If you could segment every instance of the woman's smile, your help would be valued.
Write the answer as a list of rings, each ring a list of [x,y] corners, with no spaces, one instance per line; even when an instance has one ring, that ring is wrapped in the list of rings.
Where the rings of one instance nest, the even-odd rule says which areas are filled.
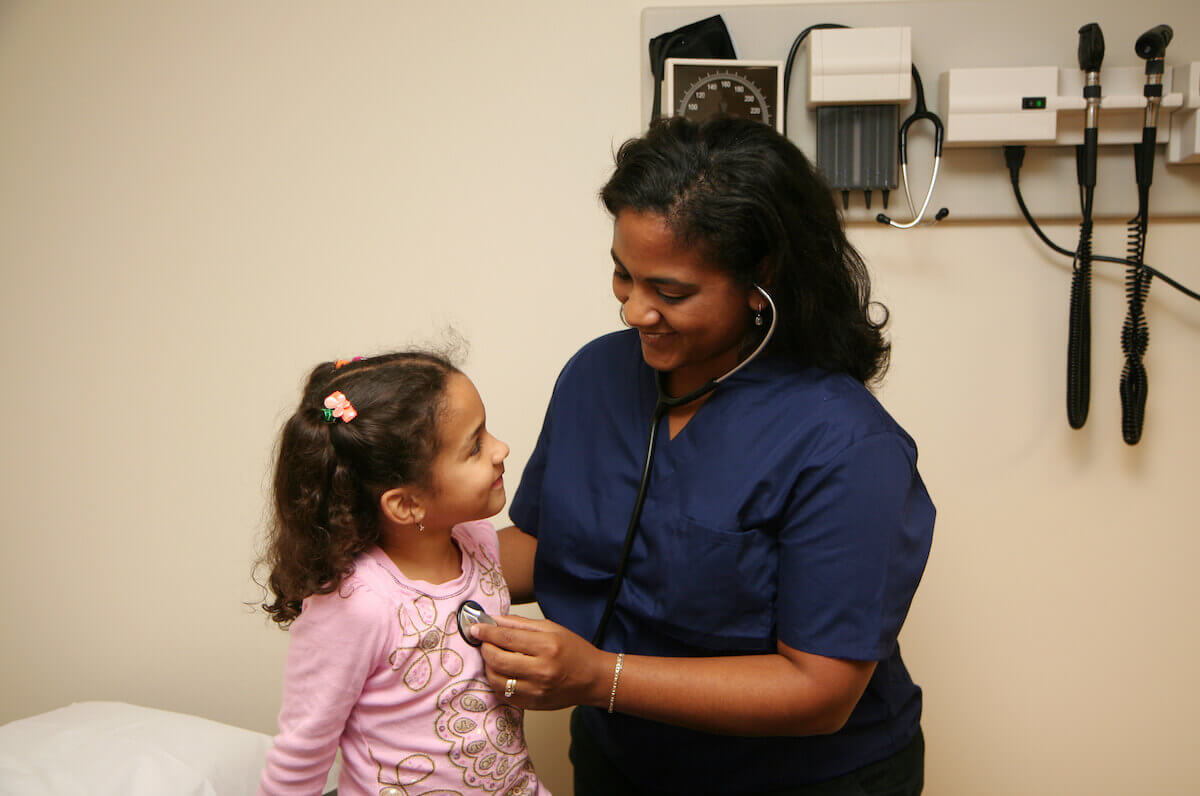
[[[645,331],[639,330],[639,334],[643,345],[660,346],[670,341],[667,339],[675,333],[665,331],[655,332]]]

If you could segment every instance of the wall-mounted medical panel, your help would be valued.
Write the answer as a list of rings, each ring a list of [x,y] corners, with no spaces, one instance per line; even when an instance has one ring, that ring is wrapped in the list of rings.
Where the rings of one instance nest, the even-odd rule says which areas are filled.
[[[1083,143],[1085,101],[1083,97],[1084,79],[1081,70],[1056,67],[951,68],[940,77],[940,109],[946,128],[946,147],[1015,145],[1072,146]],[[1103,91],[1098,138],[1101,145],[1132,144],[1142,141],[1145,71],[1137,67],[1115,67],[1103,70]],[[1172,90],[1172,69],[1164,75],[1161,109],[1164,117],[1183,106],[1183,95]],[[1172,131],[1170,125],[1160,124],[1155,131],[1159,144],[1167,144]]]
[[[1095,217],[1127,220],[1137,212],[1137,199],[1131,141],[1140,138],[1144,62],[1134,53],[1134,41],[1149,28],[1166,22],[1175,34],[1167,50],[1163,101],[1157,131],[1161,147],[1154,172],[1154,217],[1200,217],[1200,4],[1195,0],[1150,0],[1089,6],[1057,0],[927,0],[923,2],[820,3],[799,5],[650,7],[643,10],[640,46],[643,120],[648,122],[653,89],[646,44],[650,38],[715,14],[722,16],[740,59],[785,60],[797,34],[814,24],[833,23],[860,29],[907,29],[910,58],[922,76],[928,109],[946,117],[947,95],[962,86],[962,102],[949,111],[975,114],[948,119],[947,141],[932,205],[949,207],[951,219],[1014,219],[1019,217],[1002,151],[996,128],[1003,124],[1029,146],[1021,176],[1023,194],[1038,219],[1078,219],[1079,211],[1074,145],[1083,138],[1082,74],[1077,61],[1080,26],[1099,22],[1107,46],[1100,77],[1103,91]],[[812,34],[795,59],[785,114],[787,135],[810,156],[816,157],[819,108],[811,108],[809,79],[814,56],[821,68],[850,77],[871,72],[870,65],[838,65],[838,53],[810,53]],[[923,196],[931,174],[933,134],[927,123],[912,126],[907,163],[913,196]],[[862,194],[850,197],[849,221],[870,221],[881,208],[878,191],[869,210]],[[1005,91],[1026,104],[1017,114],[1008,108],[986,109]],[[965,90],[975,69],[994,71],[979,74],[975,91]],[[893,193],[890,213],[906,214]],[[899,105],[901,119],[913,109],[912,101]]]

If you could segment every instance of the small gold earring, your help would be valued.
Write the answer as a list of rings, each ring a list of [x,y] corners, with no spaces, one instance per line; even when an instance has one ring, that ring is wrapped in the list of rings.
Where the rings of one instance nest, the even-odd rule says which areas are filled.
[[[423,533],[425,529],[423,525],[419,521],[418,524],[418,531]]]

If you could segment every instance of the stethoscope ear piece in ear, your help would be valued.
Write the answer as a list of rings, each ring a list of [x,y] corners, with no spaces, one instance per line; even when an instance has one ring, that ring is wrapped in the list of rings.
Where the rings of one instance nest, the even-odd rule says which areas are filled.
[[[489,624],[494,626],[497,624],[493,618],[485,612],[481,605],[471,599],[462,603],[457,613],[458,628],[461,636],[470,646],[480,647],[483,642],[478,639],[474,638],[468,631],[471,626],[477,624]]]

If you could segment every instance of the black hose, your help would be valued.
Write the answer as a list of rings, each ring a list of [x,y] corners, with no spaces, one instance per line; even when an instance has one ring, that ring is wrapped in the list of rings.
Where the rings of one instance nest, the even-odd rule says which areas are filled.
[[[1041,241],[1056,253],[1070,257],[1074,257],[1076,253],[1057,244],[1047,237],[1030,213],[1021,193],[1018,180],[1014,179],[1012,183],[1015,198],[1024,218]],[[1147,264],[1142,263],[1141,267],[1148,275],[1161,281],[1188,297],[1194,300],[1200,301],[1200,292],[1196,291],[1179,282],[1167,274]],[[1102,262],[1128,266],[1134,264],[1128,259],[1095,254],[1090,255],[1093,262]]]
[[[804,29],[794,40],[790,48],[785,64],[784,74],[783,101],[782,109],[784,134],[786,135],[786,126],[792,69],[800,46],[812,30],[823,29],[845,29],[850,27],[837,23],[819,23]]]

